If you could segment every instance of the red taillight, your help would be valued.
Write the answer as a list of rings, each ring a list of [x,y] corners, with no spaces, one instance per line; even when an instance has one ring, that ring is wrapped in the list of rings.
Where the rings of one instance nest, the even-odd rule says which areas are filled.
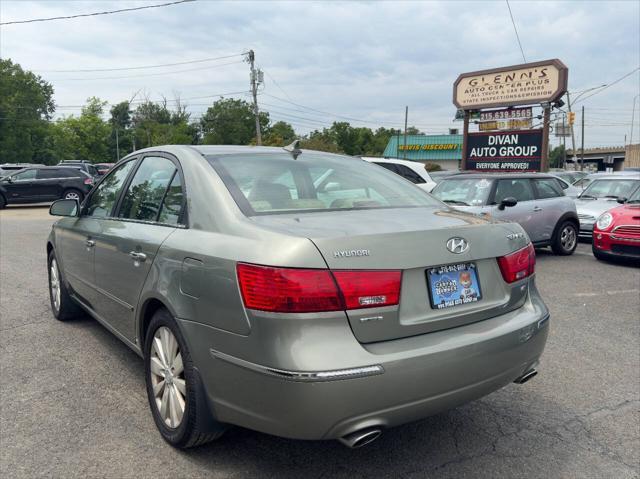
[[[333,274],[343,295],[347,309],[355,309],[384,306],[397,305],[399,301],[400,288],[401,282],[401,271],[334,271]]]
[[[314,312],[343,310],[343,303],[340,297],[334,280],[328,270],[276,268],[238,263],[237,268],[238,278],[245,306],[250,309],[275,312]]]
[[[84,184],[87,185],[92,185],[93,183],[93,179],[91,178],[88,178],[84,179]]]
[[[504,280],[509,284],[527,277],[533,274],[535,269],[535,250],[532,244],[530,243],[525,247],[506,256],[497,258],[500,269]]]
[[[279,268],[239,263],[237,267],[238,279],[244,303],[247,308],[264,311],[292,313],[334,311],[396,305],[399,301],[401,278],[401,271],[335,271],[312,269]]]

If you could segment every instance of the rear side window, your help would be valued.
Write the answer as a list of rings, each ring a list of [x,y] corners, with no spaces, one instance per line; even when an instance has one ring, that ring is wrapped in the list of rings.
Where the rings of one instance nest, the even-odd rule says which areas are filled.
[[[94,192],[90,197],[86,212],[87,215],[97,217],[109,217],[125,181],[129,173],[137,160],[130,160],[111,171],[96,188]]]
[[[145,157],[134,175],[121,203],[118,217],[151,222],[157,221],[166,192],[177,170],[176,166],[171,160],[161,157]]]
[[[402,176],[415,184],[421,184],[426,182],[420,175],[408,167],[404,165],[395,165],[398,167],[399,171]]]
[[[166,224],[175,224],[184,223],[181,219],[181,215],[184,202],[184,197],[182,179],[179,171],[176,171],[167,191],[158,216],[158,222]]]
[[[545,199],[558,197],[564,195],[558,181],[551,178],[545,179],[537,179],[533,180],[537,191],[537,195],[539,199]]]
[[[397,174],[399,174],[399,172],[397,168],[397,165],[390,163],[378,162],[374,162],[378,165],[384,167],[384,168]]]
[[[37,179],[47,179],[60,178],[64,176],[59,169],[40,169],[38,170],[37,171]]]
[[[511,197],[515,198],[518,202],[534,200],[532,188],[529,180],[525,178],[516,178],[514,179],[502,179],[498,180],[494,202],[498,204],[506,198]]]
[[[85,173],[80,170],[79,170],[72,168],[63,168],[58,170],[57,169],[59,176],[57,177],[66,178],[86,178],[87,176]]]

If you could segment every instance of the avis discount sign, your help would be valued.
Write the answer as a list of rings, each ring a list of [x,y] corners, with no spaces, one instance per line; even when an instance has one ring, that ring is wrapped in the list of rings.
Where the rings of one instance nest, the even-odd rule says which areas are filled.
[[[540,171],[541,164],[542,142],[543,134],[541,129],[527,130],[487,133],[489,132],[471,133],[468,136],[466,150],[467,170],[500,171]]]

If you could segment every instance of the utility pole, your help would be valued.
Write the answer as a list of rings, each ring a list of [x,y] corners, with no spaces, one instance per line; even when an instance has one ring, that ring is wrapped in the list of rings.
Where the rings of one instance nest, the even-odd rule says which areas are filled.
[[[405,111],[405,116],[404,135],[404,142],[403,159],[406,159],[407,138],[407,134],[408,114],[408,106],[406,106]]]
[[[633,100],[632,116],[631,125],[631,129],[630,140],[629,145],[633,144],[634,123],[635,117],[635,109],[636,101],[640,95],[636,95]],[[625,139],[625,143],[626,145],[626,141]]]
[[[569,123],[570,125],[572,141],[572,155],[573,167],[575,170],[576,166],[576,151],[575,136],[574,132],[573,123],[571,120]],[[568,91],[567,92],[568,112],[570,113],[572,112],[571,108],[571,104],[570,95]]]
[[[117,124],[116,127],[116,131],[115,129],[116,137],[116,145],[117,161],[121,160],[120,159],[119,150],[119,139],[118,130],[119,128]]]
[[[582,116],[581,123],[582,121],[581,130],[581,154],[580,167],[580,171],[583,171],[584,167],[584,104],[582,107]]]
[[[563,155],[562,168],[566,170],[566,118],[566,113],[563,117],[562,139],[563,151]]]
[[[256,128],[256,141],[257,145],[262,145],[260,122],[259,121],[259,111],[257,99],[257,90],[259,85],[263,80],[263,74],[261,70],[255,70],[255,55],[253,50],[251,50],[247,53],[248,57],[248,61],[250,65],[250,81],[252,94]]]

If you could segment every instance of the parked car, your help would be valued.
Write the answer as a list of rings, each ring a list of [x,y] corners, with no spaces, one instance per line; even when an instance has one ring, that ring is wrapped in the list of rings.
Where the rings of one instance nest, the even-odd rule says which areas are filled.
[[[635,174],[619,175],[608,174],[605,176],[598,177],[592,181],[575,201],[577,211],[580,222],[579,237],[588,241],[592,239],[593,227],[597,219],[601,214],[615,206],[618,198],[630,198],[640,186],[640,172]]]
[[[461,173],[459,170],[441,170],[439,171],[435,171],[430,173],[430,176],[434,182],[438,183],[443,179]]]
[[[537,247],[551,246],[554,253],[561,255],[569,255],[573,253],[577,245],[578,219],[575,205],[572,199],[564,195],[559,179],[549,175],[534,173],[467,173],[444,178],[431,193],[439,199],[460,210],[504,220],[518,222],[524,229],[533,243]]]
[[[374,440],[385,428],[421,418],[483,396],[512,382],[522,383],[534,376],[548,335],[549,314],[534,284],[535,252],[523,229],[515,223],[505,223],[456,211],[386,170],[353,157],[287,148],[220,146],[165,146],[140,150],[121,160],[100,182],[82,204],[64,199],[51,205],[51,214],[66,216],[54,224],[47,243],[50,298],[54,317],[65,321],[84,309],[144,358],[147,393],[154,420],[163,438],[175,447],[192,447],[218,437],[231,423],[278,436],[303,439],[338,439],[354,448]]]
[[[565,195],[572,198],[576,198],[578,196],[582,193],[582,189],[574,186],[562,177],[554,173],[550,174],[555,177],[564,191]]]
[[[573,186],[580,188],[583,190],[592,182],[598,179],[625,176],[633,176],[639,173],[626,169],[628,170],[624,170],[615,172],[602,172],[592,173],[587,175],[573,183]]]
[[[566,181],[567,183],[572,184],[588,175],[587,172],[580,171],[576,171],[560,169],[551,169],[549,173]]]
[[[412,161],[386,158],[368,157],[362,157],[363,160],[379,165],[399,175],[420,187],[429,192],[436,186],[436,182],[432,180],[423,163]]]
[[[594,224],[593,233],[592,249],[594,256],[598,259],[625,258],[629,259],[640,260],[640,188],[636,188],[629,198],[625,200],[621,198],[622,205],[613,208],[600,215]]]
[[[58,166],[72,167],[73,168],[79,169],[87,173],[91,176],[95,178],[100,176],[99,170],[94,165],[87,161],[78,161],[66,160],[59,163]]]
[[[93,178],[84,172],[73,168],[40,166],[27,168],[13,172],[0,180],[0,209],[9,204],[17,204],[47,202],[56,200],[61,198],[77,200],[81,202],[86,194],[93,186]]]
[[[114,163],[97,163],[93,166],[95,166],[97,170],[99,175],[102,176],[106,174],[114,165]]]

